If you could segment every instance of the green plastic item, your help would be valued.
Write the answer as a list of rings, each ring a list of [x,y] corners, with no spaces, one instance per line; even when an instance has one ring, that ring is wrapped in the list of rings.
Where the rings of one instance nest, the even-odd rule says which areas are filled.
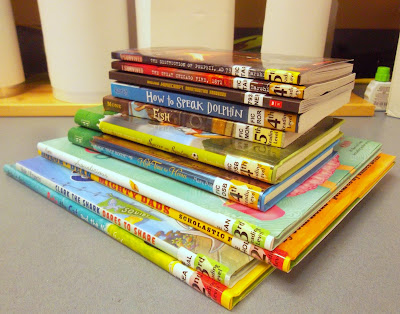
[[[390,68],[388,67],[383,66],[379,66],[377,69],[375,76],[375,80],[381,82],[388,82],[390,79]]]

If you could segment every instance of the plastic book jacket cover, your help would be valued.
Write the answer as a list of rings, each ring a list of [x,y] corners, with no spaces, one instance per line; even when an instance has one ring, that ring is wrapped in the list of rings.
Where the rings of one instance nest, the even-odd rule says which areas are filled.
[[[56,192],[24,174],[16,169],[15,165],[5,165],[4,170],[7,174],[41,195],[50,201],[56,204],[82,220],[123,244],[190,286],[221,305],[230,310],[250,292],[275,269],[263,263],[259,263],[246,275],[233,286],[229,288],[199,272],[192,269],[183,264],[176,259],[142,240],[121,228],[73,201],[61,194]]]
[[[227,286],[231,286],[251,269],[258,262],[251,257],[213,238],[167,216],[133,199],[115,192],[111,189],[80,175],[68,169],[39,156],[37,157],[17,162],[16,166],[18,170],[34,178],[43,184],[64,195],[72,200],[123,228],[152,245],[175,257],[195,269],[199,270]]]
[[[42,154],[46,154],[62,160],[123,186],[210,224],[238,237],[246,238],[248,242],[269,250],[273,249],[282,242],[303,223],[317,210],[324,205],[333,194],[341,188],[377,154],[381,147],[380,143],[362,139],[348,137],[344,137],[335,149],[339,155],[321,169],[319,174],[295,193],[283,199],[265,213],[252,209],[163,176],[153,173],[149,171],[77,146],[69,142],[67,138],[61,138],[39,143],[37,148]]]
[[[185,183],[252,208],[264,211],[268,209],[310,176],[332,157],[330,154],[333,148],[333,144],[316,157],[285,180],[274,185],[234,173],[215,167],[173,154],[168,153],[148,146],[142,145],[83,127],[72,127],[68,133],[68,139],[75,144],[127,162]]]
[[[303,85],[308,83],[307,75],[312,76],[313,73],[321,69],[328,74],[334,71],[327,71],[334,66],[344,67],[346,71],[337,76],[343,75],[352,71],[352,65],[347,63],[352,60],[346,59],[320,58],[312,57],[287,56],[283,55],[248,52],[243,52],[201,48],[193,48],[151,47],[153,48],[129,49],[121,50],[112,52],[112,58],[128,61],[143,63],[208,72],[231,75],[233,76],[255,78],[272,81]],[[327,78],[320,78],[321,82]]]
[[[247,175],[256,179],[274,184],[282,180],[301,167],[340,137],[339,128],[344,120],[328,118],[323,120],[310,132],[306,133],[293,143],[282,149],[215,134],[200,131],[196,133],[190,132],[185,128],[160,122],[124,115],[107,115],[99,122],[99,127],[102,132],[126,139],[202,162],[243,175]],[[301,154],[303,156],[296,162],[289,163]],[[287,166],[285,170],[283,166]]]

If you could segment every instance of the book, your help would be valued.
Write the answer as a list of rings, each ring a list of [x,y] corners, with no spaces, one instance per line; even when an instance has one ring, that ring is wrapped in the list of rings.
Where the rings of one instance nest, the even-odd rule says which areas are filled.
[[[109,78],[118,82],[158,89],[193,95],[200,97],[205,103],[205,98],[217,99],[228,102],[233,102],[270,109],[295,113],[303,113],[311,109],[317,104],[326,101],[339,94],[354,88],[354,82],[355,74],[350,74],[346,83],[334,89],[329,91],[322,95],[306,99],[305,100],[271,95],[267,95],[262,93],[247,92],[235,89],[220,87],[209,86],[201,84],[175,80],[171,79],[139,74],[130,73],[121,71],[109,71]]]
[[[236,246],[242,248],[242,252],[262,261],[270,264],[278,269],[288,272],[296,265],[324,238],[332,231],[335,227],[365,195],[391,168],[394,164],[395,157],[380,153],[356,176],[300,227],[289,236],[286,240],[271,251],[263,249],[240,239],[235,239]],[[99,177],[84,170],[48,156],[43,156],[65,167],[87,176],[91,179],[146,204],[175,219],[184,223],[189,223],[192,227],[209,235],[229,245],[232,245],[232,239],[231,235],[191,216],[185,214],[133,191],[120,186],[103,178]]]
[[[239,77],[195,71],[181,69],[168,67],[163,67],[147,64],[119,61],[113,61],[110,66],[116,70],[127,72],[167,78],[172,79],[228,88],[247,91],[247,92],[301,99],[308,99],[320,96],[330,91],[354,81],[355,74],[349,74],[332,80],[305,86],[251,79]],[[213,98],[216,93],[207,92]],[[123,81],[122,79],[112,78],[118,80]],[[135,84],[141,85],[133,82],[128,82]],[[110,74],[115,71],[111,71]]]
[[[283,149],[245,141],[233,138],[202,132],[188,132],[185,128],[125,115],[106,115],[98,123],[99,129],[104,133],[185,157],[239,174],[248,176],[255,179],[273,184],[281,182],[323,151],[342,136],[339,129],[343,121],[329,118],[317,126],[312,132],[308,132],[292,144]]]
[[[171,274],[207,297],[230,310],[274,270],[274,268],[264,263],[259,263],[244,277],[240,280],[231,288],[229,288],[199,272],[192,269],[171,256],[148,244],[144,241],[96,214],[74,202],[61,194],[56,192],[33,179],[16,170],[15,165],[5,165],[3,169],[10,176],[44,197],[48,200],[56,204],[102,232],[113,238],[120,243],[126,246]]]
[[[312,57],[290,56],[274,54],[257,53],[211,49],[206,48],[156,47],[151,48],[129,49],[114,51],[110,54],[113,59],[178,68],[250,78],[301,85],[312,84],[336,78],[351,73],[353,66],[348,59],[318,58]]]
[[[318,175],[318,179],[311,182],[298,191],[297,195],[287,196],[267,212],[261,212],[233,202],[228,201],[212,194],[119,160],[105,156],[70,143],[67,138],[60,138],[38,143],[39,154],[60,160],[94,174],[127,189],[134,191],[172,208],[203,221],[232,235],[232,246],[236,247],[234,241],[238,238],[262,248],[273,250],[329,200],[336,193],[344,186],[380,152],[381,143],[356,138],[344,137],[335,148],[339,156],[322,168]]]
[[[194,129],[227,136],[275,147],[284,148],[301,136],[301,133],[288,132],[242,123],[232,121],[184,111],[128,100],[107,95],[103,99],[103,106],[106,111],[112,111],[138,117],[171,124],[182,126],[186,128]],[[78,110],[75,116],[76,118],[78,114],[79,121],[83,121],[88,120],[84,117],[80,119],[82,110]],[[101,111],[95,107],[98,112]]]
[[[190,267],[229,287],[231,287],[259,263],[251,257],[209,236],[175,220],[144,204],[126,196],[115,192],[111,189],[57,164],[39,156],[20,161],[15,164],[16,169],[44,185],[68,198],[127,231],[140,238]]]
[[[313,105],[311,109],[306,112],[301,114],[297,114],[274,110],[230,102],[224,102],[206,98],[168,91],[161,90],[116,82],[111,82],[111,88],[112,96],[151,104],[184,111],[206,115],[213,117],[249,124],[290,132],[304,133],[325,117],[341,107],[350,100],[351,90],[346,91],[317,104]]]
[[[201,163],[153,148],[128,141],[83,127],[72,127],[68,133],[68,140],[77,145],[94,150],[108,156],[113,157],[171,178],[204,190],[219,196],[255,209],[266,211],[322,167],[327,162],[334,157],[333,144],[301,168],[280,183],[273,185],[254,179]]]

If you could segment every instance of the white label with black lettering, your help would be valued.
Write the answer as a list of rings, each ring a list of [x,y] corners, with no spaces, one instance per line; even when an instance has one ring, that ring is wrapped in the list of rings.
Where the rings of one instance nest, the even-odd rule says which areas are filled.
[[[238,78],[234,78],[233,83],[233,88],[236,89],[245,90],[250,91],[250,87],[251,83],[253,80],[251,79],[236,77]]]
[[[183,247],[180,247],[178,250],[178,256],[177,254],[178,259],[186,265],[190,267],[194,268],[195,264],[195,259],[197,255],[197,254],[194,253]]]
[[[253,107],[249,107],[248,112],[248,123],[250,124],[264,126],[264,122],[265,110],[260,108]]]
[[[246,92],[245,95],[244,99],[244,103],[247,104],[257,106],[263,106],[263,100],[265,96],[264,94],[250,92]]]
[[[254,137],[254,127],[247,124],[237,123],[235,124],[234,137],[236,138],[243,139],[249,141],[253,141]]]
[[[228,199],[230,187],[232,186],[231,182],[220,178],[216,178],[213,185],[213,190],[214,194],[218,195],[227,199]]]
[[[233,65],[232,68],[232,75],[235,76],[244,77],[248,77],[250,68],[252,67],[248,66],[238,65]]]

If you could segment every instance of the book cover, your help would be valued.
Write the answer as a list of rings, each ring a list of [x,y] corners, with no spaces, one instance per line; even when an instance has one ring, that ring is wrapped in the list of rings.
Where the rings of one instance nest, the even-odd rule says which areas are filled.
[[[321,208],[313,215],[299,228],[295,231],[282,243],[278,247],[271,251],[266,250],[238,238],[232,239],[231,235],[191,216],[184,214],[173,208],[167,206],[116,184],[65,162],[44,155],[44,157],[65,167],[87,176],[91,179],[111,188],[115,191],[129,196],[177,220],[188,224],[194,228],[203,232],[229,245],[233,246],[233,244],[243,252],[257,259],[270,264],[278,269],[288,272],[316,246],[332,230],[363,197],[391,168],[394,164],[395,157],[381,153],[375,158],[355,177]]]
[[[252,125],[208,116],[160,106],[143,103],[115,97],[108,95],[103,98],[103,106],[106,111],[111,111],[160,122],[168,123],[181,126],[187,128],[223,135],[270,146],[284,148],[301,136],[300,133],[289,132]],[[84,124],[80,123],[75,119],[76,123],[85,126]]]
[[[108,134],[184,157],[196,161],[204,163],[242,175],[273,184],[279,183],[306,164],[342,136],[339,129],[344,120],[329,118],[318,124],[312,132],[308,132],[293,143],[283,149],[245,141],[237,139],[205,132],[194,132],[177,126],[124,115],[107,115],[100,121],[98,126],[102,132]]]
[[[394,165],[395,161],[395,156],[380,153],[363,169],[334,196],[299,228],[282,243],[277,248],[284,252],[290,261],[286,270],[288,272],[294,267],[317,245],[330,233],[363,198],[387,173]]]
[[[165,107],[209,116],[273,129],[282,130],[289,132],[303,133],[311,128],[318,122],[348,102],[351,93],[350,89],[312,106],[313,108],[304,113],[298,114],[236,103],[220,101],[211,98],[207,98],[180,93],[116,82],[111,82],[111,88],[112,96]]]
[[[219,50],[203,48],[157,47],[152,48],[130,49],[121,50],[112,52],[111,58],[126,61],[193,70],[198,71],[230,75],[239,77],[254,78],[263,80],[302,85],[310,84],[331,79],[350,73],[353,67],[349,59],[316,58],[312,57],[289,56],[272,54]]]
[[[47,155],[83,169],[116,184],[141,194],[169,207],[174,208],[185,214],[189,215],[227,232],[237,238],[241,238],[251,243],[271,251],[285,239],[320,208],[353,177],[377,155],[381,147],[381,143],[356,138],[344,137],[335,148],[339,156],[322,168],[316,179],[293,195],[283,199],[271,209],[264,213],[227,200],[193,187],[121,161],[94,152],[75,145],[69,142],[67,138],[62,138],[38,143],[38,149],[41,155]]]
[[[229,287],[233,286],[237,281],[251,270],[258,263],[253,258],[211,237],[173,219],[151,208],[124,195],[116,193],[111,189],[80,175],[68,169],[39,156],[17,162],[16,169],[93,212],[97,214],[168,254],[176,258],[192,268]]]
[[[228,102],[240,103],[247,105],[288,112],[299,114],[308,111],[315,105],[330,99],[335,96],[346,91],[354,89],[354,79],[355,75],[351,75],[352,79],[347,84],[340,86],[333,90],[327,92],[323,95],[303,100],[271,95],[267,95],[262,93],[246,92],[240,90],[221,87],[214,87],[201,84],[175,80],[161,77],[130,73],[121,71],[109,71],[109,78],[120,82],[130,84],[153,88],[198,96],[204,101],[207,98],[217,99]]]
[[[356,74],[350,74],[333,80],[312,85],[304,86],[260,80],[203,72],[187,70],[169,67],[164,67],[147,64],[119,61],[113,61],[111,65],[113,69],[128,72],[167,78],[182,81],[186,81],[215,86],[231,88],[232,89],[242,90],[253,93],[258,93],[300,99],[306,99],[320,96],[330,91],[348,83],[354,80]],[[210,96],[215,94],[209,94]]]
[[[151,147],[138,144],[82,127],[72,127],[67,134],[70,142],[83,147],[92,149],[105,155],[116,158],[193,186],[230,200],[261,211],[267,210],[323,166],[332,156],[333,144],[289,177],[278,184],[272,185],[246,176],[242,176],[228,171],[159,150]]]
[[[4,170],[9,176],[15,179],[52,202],[56,204],[102,232],[113,238],[147,259],[206,296],[228,309],[231,309],[275,269],[265,263],[258,263],[249,273],[236,283],[233,287],[229,288],[199,272],[192,269],[171,256],[156,248],[148,244],[144,241],[98,215],[72,201],[63,195],[52,190],[20,172],[15,167],[15,165],[5,165]]]

